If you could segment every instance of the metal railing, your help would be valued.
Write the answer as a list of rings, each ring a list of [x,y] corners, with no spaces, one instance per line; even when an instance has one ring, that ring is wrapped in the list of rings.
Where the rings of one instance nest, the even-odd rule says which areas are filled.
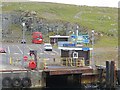
[[[85,60],[81,59],[77,58],[79,59],[67,58],[61,58],[61,65],[74,67],[78,67],[85,66]]]

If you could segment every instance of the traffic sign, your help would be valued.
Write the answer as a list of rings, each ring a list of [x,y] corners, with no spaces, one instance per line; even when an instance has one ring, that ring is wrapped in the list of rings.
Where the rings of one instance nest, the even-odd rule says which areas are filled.
[[[71,44],[63,44],[63,47],[75,47],[75,44],[73,43]]]
[[[83,47],[82,50],[85,51],[91,50],[88,48],[90,47]]]
[[[29,57],[25,56],[23,58],[25,61],[29,59],[27,58]]]
[[[76,58],[77,60],[78,56],[78,52],[73,52],[73,58],[75,59]]]
[[[35,61],[33,60],[32,59],[29,63],[29,68],[31,69],[35,69],[37,66]]]

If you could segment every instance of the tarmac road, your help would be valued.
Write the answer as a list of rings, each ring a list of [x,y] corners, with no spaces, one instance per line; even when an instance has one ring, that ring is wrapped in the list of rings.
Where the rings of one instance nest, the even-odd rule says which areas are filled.
[[[52,51],[45,51],[44,48],[43,44],[3,44],[2,47],[3,48],[6,50],[6,53],[0,53],[2,57],[0,58],[0,62],[2,66],[4,66],[3,70],[4,69],[7,69],[9,67],[9,69],[13,69],[12,66],[14,67],[13,64],[16,64],[16,62],[18,66],[22,66],[23,55],[24,56],[28,56],[28,59],[33,59],[33,58],[29,56],[30,49],[31,50],[37,50],[37,58],[41,60],[41,61],[45,59],[49,61],[51,60],[52,62],[54,58],[57,59],[61,58],[60,57],[60,50],[59,50],[55,48],[54,47]],[[7,68],[5,68],[6,66]],[[11,64],[12,62],[12,65]]]
[[[53,58],[56,58],[57,61],[59,57],[60,59],[60,50],[56,49],[58,48],[53,48],[53,50],[51,51],[45,51],[44,48],[43,44],[2,44],[2,49],[3,47],[6,51],[6,53],[0,53],[0,71],[8,71],[4,73],[0,72],[1,77],[0,78],[0,87],[3,87],[1,86],[2,84],[2,79],[5,77],[10,76],[8,77],[13,77],[11,73],[12,72],[7,72],[10,70],[27,70],[26,68],[22,67],[22,64],[23,56],[28,56],[28,59],[31,59],[31,57],[29,57],[29,54],[30,50],[37,50],[37,56],[39,59],[39,60],[43,61],[45,59],[49,62],[47,63],[51,62],[49,63],[53,62]],[[25,75],[20,75],[18,76],[25,77],[26,75],[26,73],[23,74]],[[22,72],[18,73],[19,74]],[[11,62],[12,60],[12,64]],[[34,76],[33,74],[32,76]]]

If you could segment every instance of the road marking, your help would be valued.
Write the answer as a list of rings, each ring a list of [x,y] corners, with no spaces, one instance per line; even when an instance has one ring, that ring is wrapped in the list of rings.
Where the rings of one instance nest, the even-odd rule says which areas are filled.
[[[33,50],[34,50],[34,48],[35,44],[34,46],[32,45],[28,45],[31,47],[34,47],[30,49]]]
[[[22,50],[20,49],[21,48],[16,45],[20,52],[23,54]]]
[[[8,54],[10,54],[10,47],[8,45]]]
[[[20,54],[18,53],[13,53],[16,54]]]
[[[29,48],[30,51],[32,49],[28,46],[26,47]]]
[[[43,52],[49,55],[50,54],[46,51]]]
[[[55,53],[51,53],[51,55],[55,55]]]
[[[59,54],[57,51],[53,50],[54,53]]]
[[[49,58],[45,58],[44,61],[51,60]]]
[[[43,54],[45,53],[41,53],[39,54]]]
[[[37,47],[42,51],[42,50],[38,45]]]

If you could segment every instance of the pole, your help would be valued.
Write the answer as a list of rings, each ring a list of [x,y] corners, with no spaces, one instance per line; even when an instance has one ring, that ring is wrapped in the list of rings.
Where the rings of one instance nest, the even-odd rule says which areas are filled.
[[[78,35],[78,30],[79,26],[77,26],[76,32],[76,36],[75,43],[77,47],[77,43]]]
[[[92,54],[92,67],[95,68],[95,64],[94,57],[94,30],[92,30],[92,49],[93,47]]]
[[[78,30],[79,26],[77,26],[76,35],[78,38]]]
[[[23,24],[23,56],[24,58],[24,48],[25,50],[24,46],[25,47],[24,43],[25,39],[25,23],[21,23]],[[24,60],[22,57],[22,67],[24,67]]]
[[[50,43],[49,38],[49,27],[47,27],[47,31],[48,39],[48,43]]]
[[[58,25],[57,27],[57,37],[58,35]],[[57,39],[57,43],[56,43],[58,46],[58,36]]]

